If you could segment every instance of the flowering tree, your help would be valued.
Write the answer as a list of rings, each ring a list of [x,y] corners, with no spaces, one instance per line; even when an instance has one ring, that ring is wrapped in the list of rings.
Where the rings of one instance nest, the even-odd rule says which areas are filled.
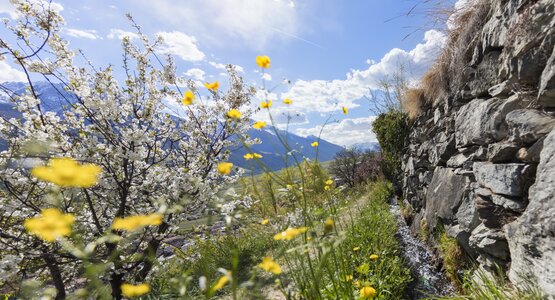
[[[218,82],[206,84],[206,92],[202,91],[192,82],[176,76],[174,64],[170,57],[163,63],[154,51],[161,40],[151,41],[136,27],[141,45],[135,45],[127,38],[123,38],[123,77],[118,80],[111,65],[99,70],[92,66],[81,67],[75,63],[75,53],[59,35],[63,19],[46,1],[12,0],[21,17],[12,23],[6,22],[6,27],[13,35],[10,41],[0,38],[0,57],[13,60],[27,76],[27,93],[20,95],[11,94],[11,100],[22,114],[22,119],[0,118],[0,137],[8,142],[8,149],[0,154],[0,267],[10,271],[0,276],[0,285],[11,285],[12,291],[20,287],[14,284],[24,279],[35,279],[34,285],[56,288],[49,292],[59,300],[74,292],[102,298],[140,295],[149,289],[143,285],[155,264],[158,251],[165,238],[173,234],[183,219],[217,199],[217,191],[237,178],[240,172],[233,172],[231,163],[220,164],[229,156],[228,148],[234,144],[234,136],[248,130],[250,111],[245,108],[254,91],[246,88],[230,66],[230,90],[222,94]],[[45,111],[34,88],[37,80],[57,83],[53,88],[63,87],[59,94],[66,104],[60,113]],[[177,101],[180,105],[164,106],[165,101]],[[169,107],[175,107],[171,115],[167,113]]]

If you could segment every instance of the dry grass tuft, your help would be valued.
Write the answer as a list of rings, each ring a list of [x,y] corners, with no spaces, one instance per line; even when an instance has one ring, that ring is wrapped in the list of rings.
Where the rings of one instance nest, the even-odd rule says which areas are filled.
[[[401,104],[403,109],[408,115],[411,120],[416,119],[421,113],[423,108],[426,103],[426,99],[424,94],[424,90],[420,88],[409,88],[404,91],[401,98]]]

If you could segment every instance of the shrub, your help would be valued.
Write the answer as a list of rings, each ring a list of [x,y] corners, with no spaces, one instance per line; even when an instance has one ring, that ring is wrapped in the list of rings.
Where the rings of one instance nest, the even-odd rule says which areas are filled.
[[[358,184],[368,181],[374,181],[381,176],[381,170],[380,166],[381,162],[381,157],[380,153],[370,152],[372,151],[365,152],[355,149],[345,149],[336,154],[336,155],[330,166],[330,170],[337,180],[338,179],[341,183],[345,183],[351,188]]]
[[[383,158],[382,165],[383,172],[386,178],[394,182],[398,182],[399,176],[401,172],[401,164],[404,147],[410,128],[408,122],[407,114],[399,111],[392,110],[388,112],[380,114],[373,123],[373,130],[380,144]]]

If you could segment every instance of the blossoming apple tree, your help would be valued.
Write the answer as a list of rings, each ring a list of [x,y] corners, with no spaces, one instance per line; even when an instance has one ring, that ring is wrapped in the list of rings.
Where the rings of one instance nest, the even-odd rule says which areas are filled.
[[[46,1],[12,0],[20,18],[4,23],[13,36],[0,38],[0,58],[13,61],[26,76],[27,93],[15,95],[2,86],[21,115],[20,119],[0,116],[0,138],[6,141],[8,149],[0,154],[0,266],[4,272],[0,276],[0,289],[19,290],[21,281],[33,285],[36,292],[52,294],[58,300],[73,294],[102,298],[122,298],[122,287],[124,296],[146,290],[144,284],[156,263],[157,253],[166,238],[174,234],[181,221],[218,200],[216,193],[236,178],[238,173],[229,162],[217,169],[218,164],[226,161],[238,134],[243,135],[249,126],[250,111],[246,106],[254,91],[246,87],[230,66],[229,71],[229,91],[221,92],[217,82],[201,87],[176,75],[175,66],[170,56],[163,60],[155,52],[160,40],[151,41],[135,24],[139,38],[139,46],[127,38],[122,39],[123,59],[122,67],[111,65],[97,69],[69,48],[67,43],[60,35],[64,20]],[[53,88],[63,87],[58,96],[64,103],[60,113],[44,110],[34,85],[40,80],[54,83]],[[171,100],[176,105],[165,105]]]

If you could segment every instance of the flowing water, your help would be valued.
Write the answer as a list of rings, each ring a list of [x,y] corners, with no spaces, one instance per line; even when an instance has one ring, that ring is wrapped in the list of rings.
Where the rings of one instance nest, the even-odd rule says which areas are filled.
[[[454,292],[454,288],[449,281],[443,272],[437,268],[432,264],[433,259],[433,255],[429,248],[411,234],[410,229],[401,215],[400,208],[395,197],[391,202],[391,212],[397,217],[398,227],[398,238],[407,263],[411,270],[414,281],[410,284],[407,297],[412,300],[423,299],[428,297],[449,295]]]

